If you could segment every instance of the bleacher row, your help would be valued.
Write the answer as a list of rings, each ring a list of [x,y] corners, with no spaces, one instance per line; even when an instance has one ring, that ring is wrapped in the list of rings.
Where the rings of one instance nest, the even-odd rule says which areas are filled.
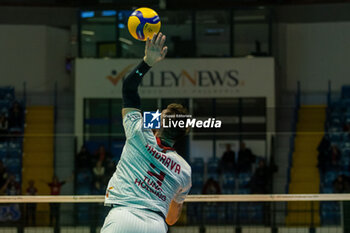
[[[110,144],[106,141],[88,141],[84,143],[84,145],[91,155],[95,154],[98,149],[100,146],[104,146],[106,149],[106,151],[110,152],[113,161],[117,164],[120,158],[120,157],[124,143],[123,141],[114,141]],[[76,176],[76,194],[81,195],[88,195],[93,194],[92,185],[92,174],[91,170],[78,170]]]
[[[264,211],[265,204],[261,203],[208,203],[206,204],[200,203],[198,204],[188,204],[187,209],[187,219],[192,224],[204,224],[202,223],[211,224],[217,223],[224,224],[255,224],[259,225],[264,223],[269,212]],[[205,163],[202,158],[196,158],[191,161],[192,175],[192,186],[190,194],[202,194],[202,190],[206,180],[211,178],[218,182],[221,188],[221,194],[249,194],[250,192],[249,183],[252,176],[252,172],[244,172],[238,173],[234,171],[219,173],[220,167],[220,160],[216,158],[211,158]]]
[[[224,172],[221,174],[219,174],[220,159],[216,158],[210,158],[205,164],[203,158],[196,158],[191,161],[192,175],[192,183],[191,194],[201,194],[205,181],[211,178],[218,182],[219,182],[222,192],[222,194],[249,194],[250,192],[249,183],[252,176],[252,172],[246,172],[236,173],[235,171],[229,172]]]
[[[21,172],[22,168],[21,164],[22,158],[22,141],[17,139],[16,141],[10,141],[0,142],[0,161],[2,161],[8,173],[15,175],[16,179],[16,181],[20,181],[21,179]]]
[[[20,183],[21,182],[22,160],[22,144],[23,140],[21,136],[23,130],[24,122],[22,121],[19,126],[13,126],[9,123],[6,135],[4,131],[0,142],[0,160],[3,164],[7,172],[16,177],[16,181]],[[24,115],[25,104],[21,101],[16,100],[14,87],[0,87],[0,114],[10,121],[11,115],[11,108],[13,107],[14,103],[18,103],[21,107],[22,112],[20,114]],[[21,118],[24,119],[24,117]]]
[[[342,86],[341,98],[338,100],[329,104],[327,111],[327,116],[325,126],[326,135],[325,136],[331,145],[335,145],[339,148],[341,155],[338,167],[328,167],[325,172],[320,172],[321,182],[320,193],[333,193],[333,183],[339,175],[344,175],[350,177],[350,133],[345,131],[345,127],[350,124],[350,86]],[[340,202],[323,202],[321,205],[321,216],[322,224],[325,225],[340,224]]]

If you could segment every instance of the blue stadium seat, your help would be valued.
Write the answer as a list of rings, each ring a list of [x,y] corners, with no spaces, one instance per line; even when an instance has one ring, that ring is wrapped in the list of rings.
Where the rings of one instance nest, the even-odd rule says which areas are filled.
[[[235,188],[233,187],[231,188],[223,188],[222,190],[222,194],[235,194]]]
[[[224,173],[223,176],[223,193],[226,194],[230,194],[234,193],[234,192],[236,185],[235,176],[233,174],[229,173]]]
[[[251,178],[251,174],[249,173],[240,173],[238,176],[238,184],[240,188],[245,188],[249,183]]]
[[[111,153],[113,157],[114,162],[115,161],[119,161],[123,148],[123,147],[125,144],[125,140],[121,141],[113,141],[111,145]]]
[[[219,181],[219,177],[218,173],[208,173],[207,176],[208,180],[210,178],[216,181]]]
[[[341,146],[342,148],[342,150],[350,149],[350,141],[344,141]]]
[[[214,173],[218,173],[219,165],[220,160],[216,158],[210,158],[209,160],[208,158],[207,167],[207,172],[212,174]]]
[[[9,112],[8,107],[4,106],[0,106],[0,113],[6,117],[9,117]]]
[[[350,157],[346,156],[343,156],[343,154],[340,160],[340,165],[342,169],[342,170],[347,171],[345,170],[349,170],[350,164]]]
[[[336,171],[328,171],[324,174],[323,181],[323,185],[327,186],[331,186],[333,182],[337,177],[338,175]]]
[[[238,211],[239,223],[242,224],[261,224],[263,221],[263,205],[265,204],[259,203],[239,203],[238,206]]]
[[[240,188],[237,190],[237,194],[250,194],[250,189],[248,188]]]
[[[0,148],[0,159],[3,161],[7,156],[7,148]]]
[[[331,186],[323,186],[321,189],[321,193],[333,193],[333,187]]]
[[[1,87],[0,90],[0,99],[2,99],[13,100],[15,95],[14,88],[15,87],[8,86],[6,87]]]
[[[78,224],[82,225],[86,225],[91,224],[90,207],[92,205],[86,204],[78,204],[77,209],[77,216]]]
[[[195,174],[199,174],[203,175],[204,171],[204,162],[202,158],[195,158],[191,163],[192,173]]]
[[[203,207],[204,218],[205,222],[209,223],[213,223],[217,221],[218,217],[218,208],[217,204],[219,203],[205,203]]]
[[[194,187],[192,187],[190,191],[190,194],[197,195],[203,194],[202,193],[202,188]]]
[[[350,157],[350,148],[342,148],[341,155],[343,157]]]
[[[321,205],[321,217],[322,225],[336,225],[340,224],[340,206],[338,202],[322,202]]]
[[[80,195],[87,195],[91,194],[91,189],[90,184],[86,185],[85,185],[77,187],[77,194]]]
[[[203,175],[201,174],[193,174],[192,177],[192,188],[196,188],[202,190],[204,184]]]
[[[328,128],[328,132],[333,134],[334,133],[341,133],[342,132],[342,128],[339,126],[331,126]]]
[[[13,175],[20,174],[22,170],[22,168],[20,164],[18,165],[11,165],[6,167],[8,172],[11,174],[15,174]]]
[[[22,148],[22,146],[20,142],[14,142],[12,141],[8,143],[8,148],[11,149],[17,149],[17,150]]]
[[[343,87],[342,85],[341,96],[343,99],[349,99],[350,97],[350,86],[348,85],[344,85]]]
[[[90,153],[94,153],[98,150],[100,146],[104,146],[107,151],[109,151],[108,144],[108,142],[106,141],[88,141],[84,143],[84,144],[86,148]]]
[[[203,203],[189,203],[187,206],[187,216],[188,222],[190,222],[192,224],[202,224],[203,222]]]
[[[330,111],[333,112],[340,112],[338,113],[342,112],[342,107],[343,109],[342,103],[339,101],[331,103],[330,107]]]
[[[8,112],[8,108],[9,110],[11,106],[11,102],[8,100],[4,99],[0,99],[0,109],[6,109]]]
[[[342,141],[343,139],[343,133],[338,132],[334,133],[335,132],[331,133],[329,137],[331,142],[334,143],[338,143]]]

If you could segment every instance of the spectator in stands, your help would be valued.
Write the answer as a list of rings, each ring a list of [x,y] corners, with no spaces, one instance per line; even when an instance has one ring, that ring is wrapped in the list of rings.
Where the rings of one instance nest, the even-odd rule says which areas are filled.
[[[339,166],[339,162],[341,157],[341,153],[339,149],[336,145],[332,145],[330,151],[329,155],[331,164],[334,168],[338,168]]]
[[[2,186],[6,183],[8,176],[8,174],[4,165],[2,161],[0,161],[0,187],[4,187]]]
[[[50,194],[53,195],[60,195],[61,190],[62,186],[68,182],[73,179],[73,175],[69,178],[68,179],[63,181],[59,181],[59,178],[55,175],[50,183],[47,183],[47,184],[50,188]],[[60,215],[60,207],[59,203],[50,203],[50,225],[53,226],[58,227]]]
[[[104,192],[104,188],[105,188],[103,184],[105,183],[105,167],[103,167],[102,162],[100,159],[96,164],[96,165],[93,169],[94,182],[94,186],[97,192],[97,194],[103,194]]]
[[[0,141],[5,141],[6,139],[6,138],[8,131],[8,120],[7,120],[5,115],[3,114],[1,114],[0,117]]]
[[[82,145],[80,152],[77,154],[76,159],[76,167],[79,169],[90,169],[91,164],[91,160],[92,158],[89,152],[84,145],[83,147]]]
[[[220,162],[220,172],[232,172],[235,170],[236,166],[236,157],[235,152],[231,150],[231,146],[230,144],[226,144],[226,150],[223,155]]]
[[[318,146],[317,151],[318,149],[318,152],[328,151],[330,147],[330,145],[331,145],[329,140],[327,136],[325,135],[324,135],[319,145]]]
[[[350,191],[350,185],[348,179],[348,178],[343,175],[340,175],[334,180],[333,185],[333,192],[336,193],[349,193]]]
[[[251,171],[252,164],[255,162],[255,157],[249,148],[247,148],[244,142],[240,142],[240,148],[238,153],[238,157],[237,168],[239,171],[240,172],[246,172]]]
[[[317,149],[319,154],[318,155],[318,167],[323,174],[327,169],[329,165],[329,156],[330,146],[330,142],[327,136],[325,134],[322,139]]]
[[[7,180],[2,188],[1,187],[2,192],[5,192],[7,196],[8,195],[19,195],[21,193],[20,184],[16,181],[15,176],[11,174]]]
[[[103,145],[101,145],[98,150],[95,156],[95,160],[94,163],[95,165],[97,161],[102,161],[103,164],[105,164],[106,160],[110,158],[110,154],[108,153]]]
[[[29,225],[35,226],[36,224],[36,203],[29,203],[27,204],[26,205],[26,224]],[[28,182],[28,186],[26,190],[26,195],[36,195],[37,193],[37,189],[34,184],[35,184],[33,180],[31,180]]]
[[[212,178],[209,178],[204,185],[202,190],[202,194],[221,194],[221,191],[219,183]]]
[[[13,104],[12,108],[10,109],[9,124],[10,128],[22,128],[23,126],[23,112],[20,105],[16,100]]]
[[[255,171],[251,179],[250,184],[251,188],[251,192],[254,194],[264,194],[268,193],[268,188],[270,179],[272,174],[269,168],[266,164],[265,159],[264,161],[263,159],[259,161],[259,165],[257,169]]]

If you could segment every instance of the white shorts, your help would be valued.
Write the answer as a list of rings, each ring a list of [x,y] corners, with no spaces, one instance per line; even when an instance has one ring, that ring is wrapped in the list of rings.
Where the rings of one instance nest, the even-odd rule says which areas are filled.
[[[166,233],[168,229],[166,224],[164,220],[161,216],[154,212],[147,210],[137,209],[128,207],[124,207],[120,206],[111,209],[105,220],[104,224],[101,230],[101,233]]]

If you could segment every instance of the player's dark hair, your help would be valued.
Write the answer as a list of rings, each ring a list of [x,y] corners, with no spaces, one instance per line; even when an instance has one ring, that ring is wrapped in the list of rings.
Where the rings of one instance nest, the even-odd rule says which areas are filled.
[[[174,122],[179,121],[183,121],[186,123],[188,112],[188,111],[183,105],[175,103],[172,103],[167,106],[164,116],[162,117],[168,126],[170,124],[168,123],[170,120]],[[179,124],[175,124],[178,125],[175,127],[166,128],[162,128],[162,136],[166,137],[167,139],[174,140],[175,142],[188,134],[189,130],[189,128],[182,128],[178,126]]]

